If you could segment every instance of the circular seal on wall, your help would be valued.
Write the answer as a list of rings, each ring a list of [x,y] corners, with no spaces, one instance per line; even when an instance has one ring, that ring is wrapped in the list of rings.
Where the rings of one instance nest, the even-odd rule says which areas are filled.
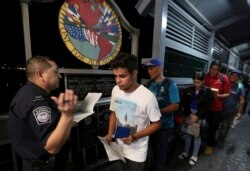
[[[109,63],[117,54],[120,51],[122,39],[122,33],[120,24],[118,19],[115,13],[108,3],[104,0],[66,0],[62,5],[59,12],[59,30],[63,41],[70,52],[78,59],[87,64],[92,65],[104,65]]]

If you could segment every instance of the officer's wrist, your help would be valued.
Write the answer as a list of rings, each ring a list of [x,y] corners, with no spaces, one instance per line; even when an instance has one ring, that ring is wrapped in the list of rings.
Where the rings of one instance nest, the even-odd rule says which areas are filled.
[[[62,120],[71,122],[73,119],[73,115],[62,114],[61,117]]]

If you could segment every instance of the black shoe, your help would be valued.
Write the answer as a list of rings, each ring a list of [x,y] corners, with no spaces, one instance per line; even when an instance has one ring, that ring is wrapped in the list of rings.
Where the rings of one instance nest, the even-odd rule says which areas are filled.
[[[247,152],[248,155],[250,155],[250,149],[248,149]]]
[[[221,149],[223,149],[225,147],[225,143],[218,143],[217,146]]]

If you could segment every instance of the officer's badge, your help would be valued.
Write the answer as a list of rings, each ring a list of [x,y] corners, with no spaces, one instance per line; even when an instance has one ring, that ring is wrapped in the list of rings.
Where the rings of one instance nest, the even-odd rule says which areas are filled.
[[[49,107],[45,106],[40,106],[42,107],[37,107],[37,108],[33,110],[33,113],[38,125],[47,124],[45,123],[50,123],[51,121],[51,109]]]

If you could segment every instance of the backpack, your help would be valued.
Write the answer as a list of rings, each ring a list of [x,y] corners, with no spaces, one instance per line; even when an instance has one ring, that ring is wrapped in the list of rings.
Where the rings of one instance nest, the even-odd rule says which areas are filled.
[[[223,74],[221,73],[219,73],[220,79],[221,82],[224,87],[224,85],[225,82]]]
[[[177,124],[179,126],[183,124],[184,122],[184,117],[183,112],[181,108],[181,105],[178,110],[174,112],[174,119],[175,125]],[[171,79],[167,78],[165,78],[162,83],[160,87],[159,87],[160,89],[163,85],[165,92],[166,93],[169,95],[169,87],[170,85],[173,81]],[[154,80],[149,80],[146,86],[148,88],[149,88],[151,84],[153,81]],[[158,91],[160,91],[159,89]],[[169,99],[169,96],[168,97]]]
[[[160,89],[163,85],[165,92],[166,90],[167,95],[168,93],[169,86],[172,81],[171,79],[165,78],[162,83],[160,87]],[[149,88],[151,84],[153,81],[154,80],[149,80],[146,86],[148,88]],[[160,91],[159,89],[158,91]]]

